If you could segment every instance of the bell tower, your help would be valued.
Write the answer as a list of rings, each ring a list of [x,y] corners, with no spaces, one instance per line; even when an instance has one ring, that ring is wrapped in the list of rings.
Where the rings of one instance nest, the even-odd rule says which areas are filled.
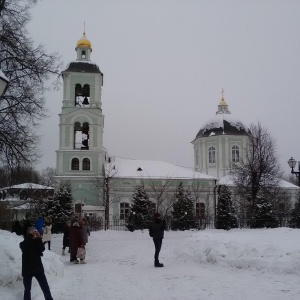
[[[103,84],[103,75],[97,64],[91,61],[92,47],[84,32],[82,37],[78,40],[75,50],[77,54],[77,59],[69,63],[65,70],[62,72],[63,84],[63,97],[61,113],[59,115],[59,148],[56,152],[56,175],[55,179],[57,188],[61,182],[71,182],[72,192],[75,202],[90,205],[99,205],[99,195],[96,195],[92,186],[94,178],[103,176],[104,169],[105,151],[103,147],[103,139],[104,117],[102,113],[101,91]]]

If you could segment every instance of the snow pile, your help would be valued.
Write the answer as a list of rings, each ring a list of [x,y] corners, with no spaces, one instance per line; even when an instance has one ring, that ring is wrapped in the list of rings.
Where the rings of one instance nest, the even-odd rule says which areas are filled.
[[[299,229],[280,228],[276,229],[254,230],[240,229],[234,229],[229,231],[219,230],[209,231],[204,231],[191,235],[180,247],[175,250],[175,255],[186,260],[191,260],[198,264],[215,264],[226,267],[255,270],[262,272],[269,272],[300,275],[300,249],[298,240],[291,237],[299,233]],[[275,237],[280,235],[280,239]]]
[[[21,272],[21,261],[22,253],[19,244],[23,239],[22,237],[18,236],[14,233],[11,233],[0,229],[0,245],[1,243],[0,252],[0,289],[6,288],[10,290],[13,289],[17,289],[23,292],[23,286]],[[60,256],[54,253],[49,251],[45,251],[42,259],[46,275],[49,282],[55,281],[58,277],[62,277],[64,273],[64,267],[62,262]],[[36,281],[33,281],[33,285],[37,285]]]
[[[104,231],[92,232],[87,245],[87,265],[74,265],[69,262],[69,255],[61,256],[62,242],[62,234],[52,234],[51,251],[45,250],[42,260],[54,300],[90,299],[143,300],[192,300],[196,299],[251,300],[255,299],[272,300],[276,299],[285,300],[298,300],[300,293],[299,279],[300,271],[300,258],[299,229],[279,228],[277,229],[250,229],[187,231],[170,231],[165,233],[160,259],[165,264],[165,268],[153,268],[154,245],[147,230],[130,232],[126,231]],[[14,234],[0,230],[0,299],[10,300],[23,299],[23,287],[21,273],[21,251],[18,243],[23,239]],[[33,279],[32,300],[44,300],[43,294],[36,281]]]

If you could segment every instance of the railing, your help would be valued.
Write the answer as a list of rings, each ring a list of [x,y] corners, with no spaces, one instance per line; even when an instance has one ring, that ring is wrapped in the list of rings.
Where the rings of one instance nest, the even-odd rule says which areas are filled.
[[[254,226],[249,219],[238,219],[236,224],[230,224],[227,222],[215,222],[213,218],[207,219],[203,218],[203,219],[196,218],[192,220],[184,220],[180,221],[169,218],[166,219],[166,230],[170,231],[181,230],[191,230],[220,229],[224,229],[228,230],[232,228],[257,228],[272,227],[270,228],[279,227],[289,227],[289,218],[287,217],[277,219],[277,222],[271,224],[268,220],[257,220],[258,224],[262,224],[262,226]],[[109,221],[106,222],[105,217],[93,217],[88,220],[88,224],[91,231],[109,230],[120,231],[132,231],[142,229],[148,229],[151,223],[141,222],[133,222],[130,227],[126,227],[126,220],[120,220],[118,216],[110,216]],[[0,221],[0,229],[16,232],[18,234],[23,234],[23,223],[21,220],[18,225],[15,221],[7,221]],[[52,233],[61,233],[64,231],[65,223],[57,222],[52,223]]]

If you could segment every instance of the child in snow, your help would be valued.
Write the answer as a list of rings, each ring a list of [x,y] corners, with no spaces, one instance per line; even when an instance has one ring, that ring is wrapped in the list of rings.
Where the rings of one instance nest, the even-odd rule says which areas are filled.
[[[45,220],[45,226],[43,232],[43,240],[44,246],[47,242],[48,244],[48,250],[52,250],[50,248],[51,244],[52,232],[52,218],[48,216]]]

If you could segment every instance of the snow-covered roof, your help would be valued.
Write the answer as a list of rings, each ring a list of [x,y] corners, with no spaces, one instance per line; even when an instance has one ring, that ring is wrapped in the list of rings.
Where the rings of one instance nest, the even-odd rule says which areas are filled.
[[[103,211],[105,210],[103,206],[98,206],[88,205],[84,205],[83,207],[82,205],[82,210],[85,211]]]
[[[54,190],[54,188],[52,187],[41,185],[33,183],[22,183],[24,184],[14,185],[9,187],[1,188],[0,190],[17,189],[27,189],[44,190]]]
[[[236,118],[233,117],[229,114],[219,114],[214,117],[204,124],[199,131],[196,136],[196,138],[201,137],[207,137],[213,135],[219,135],[223,134],[234,135],[247,135],[246,127],[241,121]]]
[[[12,207],[12,209],[17,210],[27,210],[31,207],[29,207],[28,203],[24,204],[23,204]]]
[[[232,175],[227,175],[224,177],[220,178],[219,183],[219,185],[235,186]],[[281,188],[294,189],[299,189],[299,187],[287,181],[281,179],[280,181],[279,179],[279,185]]]
[[[95,62],[89,61],[71,61],[63,72],[80,72],[95,73],[99,73],[103,75],[99,67]]]
[[[118,157],[114,157],[111,162],[106,164],[106,171],[111,173],[111,169],[115,166],[116,173],[113,177],[124,178],[159,178],[184,179],[197,179],[214,180],[218,178],[216,178],[199,172],[195,172],[192,168],[181,167],[162,161],[144,160],[130,159]]]

